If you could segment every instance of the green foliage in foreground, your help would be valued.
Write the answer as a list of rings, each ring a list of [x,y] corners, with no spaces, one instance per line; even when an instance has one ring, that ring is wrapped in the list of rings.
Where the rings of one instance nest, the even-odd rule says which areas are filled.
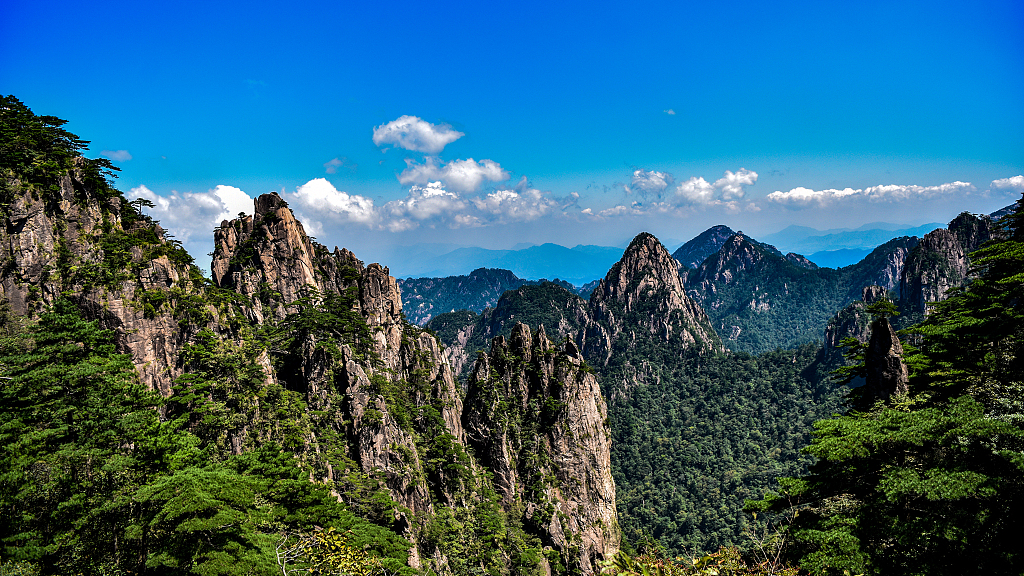
[[[788,554],[812,573],[929,574],[1020,574],[1024,569],[1024,550],[1020,545],[1019,519],[1024,511],[1024,211],[1024,198],[1002,222],[1005,236],[972,254],[980,278],[937,306],[925,322],[911,329],[919,346],[907,359],[911,369],[909,394],[870,406],[859,405],[848,415],[818,422],[810,454],[820,459],[808,476],[783,482],[781,494],[770,493],[762,500],[749,503],[748,509],[788,510],[795,515],[790,531],[795,541]]]
[[[111,187],[108,179],[118,169],[105,159],[85,159],[79,155],[90,143],[61,128],[67,121],[51,116],[37,116],[17,98],[11,95],[0,97],[0,214],[6,214],[16,195],[23,192],[8,185],[6,178],[11,177],[16,179],[33,194],[47,194],[59,190],[59,178],[74,167],[81,170],[82,180],[100,200],[120,196],[119,192]],[[84,190],[75,190],[79,194],[84,194]]]
[[[181,421],[161,421],[157,409],[162,399],[141,386],[129,357],[115,352],[112,332],[83,319],[74,304],[63,299],[26,329],[6,315],[0,343],[0,492],[0,563],[37,569],[44,574],[97,574],[118,572],[177,574],[240,574],[277,572],[274,550],[281,532],[308,532],[318,525],[343,530],[350,545],[379,557],[392,572],[405,564],[408,543],[387,530],[356,517],[322,486],[311,483],[295,459],[270,440],[251,452],[223,458],[223,450],[181,428]]]

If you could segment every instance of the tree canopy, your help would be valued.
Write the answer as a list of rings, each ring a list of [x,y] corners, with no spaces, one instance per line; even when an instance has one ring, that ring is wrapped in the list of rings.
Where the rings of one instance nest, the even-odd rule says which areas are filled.
[[[972,255],[978,279],[935,307],[923,323],[904,332],[905,338],[916,343],[905,358],[910,368],[909,391],[815,424],[815,438],[807,452],[819,459],[808,476],[783,482],[781,493],[769,493],[763,500],[748,503],[748,509],[788,510],[794,518],[790,529],[795,540],[788,553],[802,568],[817,573],[928,574],[1021,573],[1024,563],[1016,523],[1024,507],[1024,359],[1024,198],[1000,221],[1001,235]]]

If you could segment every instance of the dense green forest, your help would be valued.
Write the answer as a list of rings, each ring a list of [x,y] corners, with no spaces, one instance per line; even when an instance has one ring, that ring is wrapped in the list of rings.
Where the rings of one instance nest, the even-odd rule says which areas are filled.
[[[159,413],[187,400],[187,394],[166,400],[142,387],[129,357],[115,352],[111,332],[83,319],[76,305],[62,300],[35,322],[26,325],[21,319],[4,313],[0,357],[4,383],[0,391],[0,507],[6,520],[0,532],[5,570],[102,574],[144,567],[166,573],[242,574],[277,571],[273,551],[280,546],[289,547],[312,534],[317,525],[346,533],[348,546],[384,559],[387,569],[403,571],[409,545],[388,528],[357,517],[325,487],[310,483],[296,460],[272,441],[239,456],[226,453],[215,441],[234,415],[225,384],[201,374],[188,375],[192,395],[203,390],[195,410],[162,420]],[[296,401],[293,393],[271,387],[260,392],[280,408]],[[187,424],[192,419],[203,421],[192,433]],[[225,370],[234,359],[221,357],[219,365]]]
[[[802,474],[812,459],[800,450],[809,443],[812,422],[840,410],[844,392],[818,374],[818,347],[811,345],[792,351],[780,350],[755,357],[745,354],[705,356],[690,354],[681,362],[658,369],[647,384],[627,391],[612,392],[609,410],[613,433],[613,462],[621,524],[628,539],[638,545],[653,538],[672,556],[715,550],[724,545],[750,545],[745,533],[750,527],[750,516],[742,512],[743,502],[774,486],[778,477]]]

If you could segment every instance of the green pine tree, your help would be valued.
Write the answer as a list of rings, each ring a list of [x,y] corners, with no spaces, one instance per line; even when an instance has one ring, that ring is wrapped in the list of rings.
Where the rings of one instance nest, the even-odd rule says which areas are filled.
[[[1002,236],[971,255],[980,278],[935,307],[925,322],[909,331],[918,348],[907,359],[911,369],[909,394],[815,423],[815,439],[808,452],[819,459],[808,477],[781,482],[781,494],[770,493],[761,501],[748,503],[748,509],[788,509],[795,517],[790,527],[795,543],[789,551],[802,568],[813,573],[935,574],[1021,574],[1024,564],[1016,523],[1024,509],[1024,349],[1024,198],[1002,222]]]

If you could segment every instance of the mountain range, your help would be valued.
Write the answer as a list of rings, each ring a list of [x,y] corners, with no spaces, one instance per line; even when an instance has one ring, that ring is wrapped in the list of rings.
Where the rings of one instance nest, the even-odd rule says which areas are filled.
[[[1020,205],[991,216],[962,214],[941,229],[887,240],[855,264],[834,270],[718,225],[671,252],[653,235],[641,232],[584,290],[566,282],[526,281],[511,270],[477,269],[468,275],[398,281],[385,266],[315,242],[279,194],[256,197],[253,214],[225,221],[215,230],[210,278],[151,216],[144,200],[128,201],[113,185],[111,163],[82,157],[84,141],[61,128],[63,120],[36,115],[11,96],[0,107],[0,365],[0,569],[6,573],[276,574],[315,570],[326,573],[495,576],[625,574],[730,570],[757,574],[778,573],[749,534],[766,526],[743,510],[784,512],[803,489],[823,496],[792,516],[802,548],[776,550],[810,569],[892,567],[885,573],[911,573],[918,562],[957,567],[981,548],[980,566],[1019,566],[999,514],[1019,509],[1019,391]],[[612,258],[603,247],[537,247],[520,252],[582,257]],[[916,333],[921,353],[901,345],[895,328],[938,317]],[[864,385],[853,390],[830,372],[836,367]],[[954,511],[956,524],[920,532]],[[864,474],[845,474],[844,465],[865,468]],[[689,565],[669,558],[696,553]],[[979,400],[955,398],[964,389]],[[852,405],[850,419],[834,419]]]

